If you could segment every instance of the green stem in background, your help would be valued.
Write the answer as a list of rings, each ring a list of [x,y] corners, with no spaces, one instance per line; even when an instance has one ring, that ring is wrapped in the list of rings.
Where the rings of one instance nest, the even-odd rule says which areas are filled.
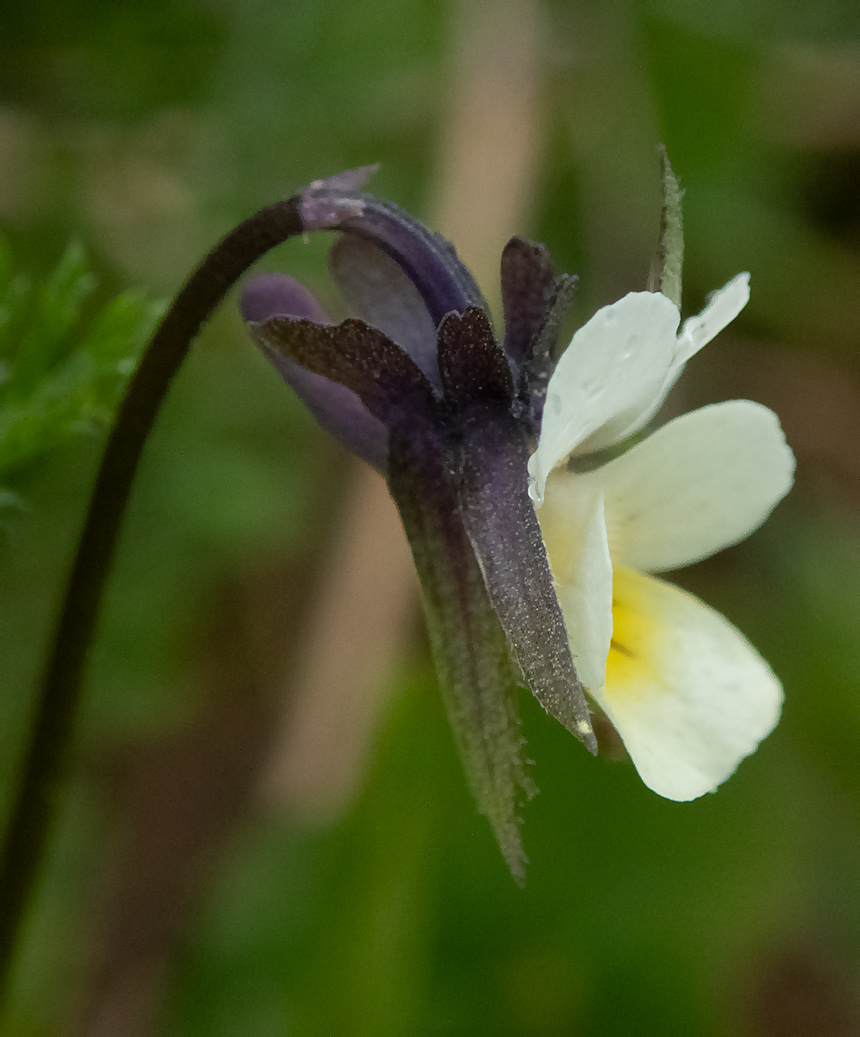
[[[83,674],[121,524],[142,450],[171,382],[200,329],[233,284],[264,252],[303,232],[299,195],[265,208],[236,228],[211,252],[180,291],[148,345],[131,380],[105,448],[35,708],[31,735],[0,854],[0,993],[7,989],[20,931],[37,880],[58,797],[81,692]]]

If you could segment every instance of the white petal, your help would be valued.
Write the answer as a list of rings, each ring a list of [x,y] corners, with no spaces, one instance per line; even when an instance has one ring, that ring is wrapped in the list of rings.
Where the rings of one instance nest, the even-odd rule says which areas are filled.
[[[746,272],[737,275],[721,289],[711,294],[707,304],[697,316],[690,318],[683,323],[678,337],[675,361],[676,365],[682,365],[735,319],[748,302],[750,294],[749,281],[751,276]]]
[[[794,456],[786,443],[776,415],[766,407],[750,401],[736,400],[705,407],[673,420],[621,456],[582,478],[598,485],[603,494],[611,554],[616,564],[652,571],[671,569],[699,560],[745,538],[760,525],[793,484]]]
[[[707,304],[700,314],[685,321],[676,340],[674,356],[668,372],[659,390],[648,403],[616,437],[615,442],[622,440],[645,426],[655,415],[682,373],[686,362],[730,323],[745,306],[749,298],[749,273],[741,273],[721,289],[711,294]]]
[[[603,684],[612,628],[612,570],[607,541],[602,498],[574,475],[558,472],[550,482],[544,506],[538,514],[551,569],[557,581],[557,596],[563,612],[578,677],[587,689],[598,688]]]
[[[782,689],[774,674],[739,631],[723,617],[691,595],[662,581],[625,569],[616,569],[614,584],[614,633],[607,666],[606,685],[594,696],[618,730],[644,783],[660,795],[673,800],[690,800],[715,789],[775,726],[781,711]]]
[[[651,402],[664,383],[674,355],[676,333],[680,318],[677,308],[661,293],[642,292],[629,294],[617,302],[600,310],[577,332],[556,366],[548,386],[538,447],[528,463],[531,479],[530,493],[537,502],[541,501],[547,476],[552,469],[578,448],[594,449],[617,440],[619,436]]]

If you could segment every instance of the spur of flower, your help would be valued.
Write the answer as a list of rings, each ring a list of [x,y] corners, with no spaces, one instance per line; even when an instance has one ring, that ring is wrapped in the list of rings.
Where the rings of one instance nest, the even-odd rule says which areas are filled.
[[[336,230],[330,269],[352,316],[335,324],[305,287],[284,274],[260,275],[245,288],[242,312],[257,342],[323,425],[383,474],[400,513],[419,575],[436,667],[456,739],[479,809],[487,816],[514,877],[522,881],[525,863],[519,829],[521,804],[535,791],[525,761],[516,700],[521,684],[593,753],[597,747],[589,715],[595,702],[615,724],[646,784],[670,798],[689,799],[716,787],[774,726],[782,693],[769,669],[734,627],[690,596],[644,573],[685,565],[744,537],[761,522],[791,484],[792,460],[772,413],[744,400],[717,405],[678,419],[608,462],[576,472],[576,461],[622,443],[651,419],[688,358],[735,316],[748,298],[747,278],[735,278],[698,316],[680,326],[678,301],[668,297],[681,272],[669,220],[658,291],[635,293],[600,311],[578,331],[556,364],[559,323],[571,300],[575,278],[555,275],[544,247],[513,238],[501,256],[504,333],[497,338],[487,304],[451,245],[397,207],[361,190],[366,169],[311,184],[300,196],[304,231]]]

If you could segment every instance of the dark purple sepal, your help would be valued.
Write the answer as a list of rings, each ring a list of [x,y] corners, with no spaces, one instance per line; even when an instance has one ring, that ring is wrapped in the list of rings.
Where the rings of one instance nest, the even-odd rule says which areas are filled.
[[[355,393],[370,413],[388,427],[432,410],[434,403],[432,388],[413,360],[378,330],[353,317],[337,325],[320,325],[310,322],[274,318],[261,325],[250,325],[252,332],[270,356],[284,356],[310,371],[340,384]]]
[[[506,244],[501,261],[501,286],[505,325],[505,350],[517,370],[517,396],[520,414],[525,418],[530,436],[538,438],[548,382],[554,366],[560,323],[570,304],[577,278],[566,275],[555,276],[548,252],[544,246],[515,237]]]
[[[501,260],[501,289],[505,326],[504,348],[518,369],[530,359],[535,340],[548,315],[555,277],[548,251],[544,246],[514,236],[504,248]]]
[[[313,294],[295,278],[282,273],[265,273],[253,276],[245,284],[240,302],[242,316],[254,336],[283,378],[303,401],[319,423],[353,452],[383,474],[386,470],[388,435],[387,427],[371,414],[355,393],[340,384],[304,368],[267,342],[259,327],[271,319],[311,321],[316,324],[330,324],[329,317]]]
[[[520,807],[536,791],[526,767],[517,703],[517,681],[506,638],[490,600],[459,512],[457,493],[448,469],[450,448],[438,423],[421,418],[392,429],[388,479],[390,492],[397,505],[411,547],[420,582],[436,669],[458,749],[480,812],[487,817],[513,877],[522,886],[526,862],[520,835]]]
[[[513,394],[513,380],[506,356],[496,342],[486,311],[471,307],[462,314],[451,313],[441,322],[438,335],[438,364],[445,400],[451,410],[459,411],[485,399],[494,399],[507,406],[511,403]]]
[[[583,688],[577,677],[564,620],[559,606],[536,513],[527,491],[527,442],[520,424],[499,404],[487,401],[464,414],[459,446],[452,457],[463,524],[483,576],[489,597],[505,632],[511,650],[531,690],[544,709],[595,753],[597,748]]]
[[[280,348],[269,341],[263,326],[249,323],[248,328],[264,352],[287,383],[306,405],[318,423],[354,453],[382,474],[386,473],[388,450],[388,429],[384,423],[372,415],[356,393],[337,382],[306,369],[284,354]],[[293,322],[291,318],[279,318],[280,326]],[[289,337],[288,333],[281,331],[282,337]]]
[[[557,345],[561,323],[570,307],[578,279],[570,275],[560,275],[552,286],[547,314],[533,341],[530,355],[520,369],[517,382],[517,396],[531,436],[536,441],[539,436],[548,384],[558,358]]]
[[[445,419],[449,442],[447,467],[453,474],[463,527],[471,544],[489,596],[524,678],[541,705],[593,751],[597,751],[583,689],[577,677],[534,506],[528,495],[527,439],[518,416],[511,410],[513,383],[506,355],[496,343],[485,312],[471,308],[462,315],[450,314],[440,326],[438,359],[444,393]]]
[[[351,234],[339,234],[330,254],[330,266],[333,278],[338,286],[349,314],[380,330],[408,353],[435,388],[440,385],[436,356],[436,328],[422,296],[400,264],[378,245],[369,239]]]

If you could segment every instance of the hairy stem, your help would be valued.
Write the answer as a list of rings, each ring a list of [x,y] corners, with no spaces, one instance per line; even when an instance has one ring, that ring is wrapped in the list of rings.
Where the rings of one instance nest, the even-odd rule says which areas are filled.
[[[126,393],[107,443],[91,499],[34,712],[32,730],[0,855],[0,993],[8,986],[14,952],[40,867],[60,789],[68,744],[72,735],[86,661],[125,509],[142,450],[171,382],[200,329],[233,284],[261,255],[280,243],[303,232],[299,195],[266,207],[228,234],[201,264],[176,297],[146,349]]]

